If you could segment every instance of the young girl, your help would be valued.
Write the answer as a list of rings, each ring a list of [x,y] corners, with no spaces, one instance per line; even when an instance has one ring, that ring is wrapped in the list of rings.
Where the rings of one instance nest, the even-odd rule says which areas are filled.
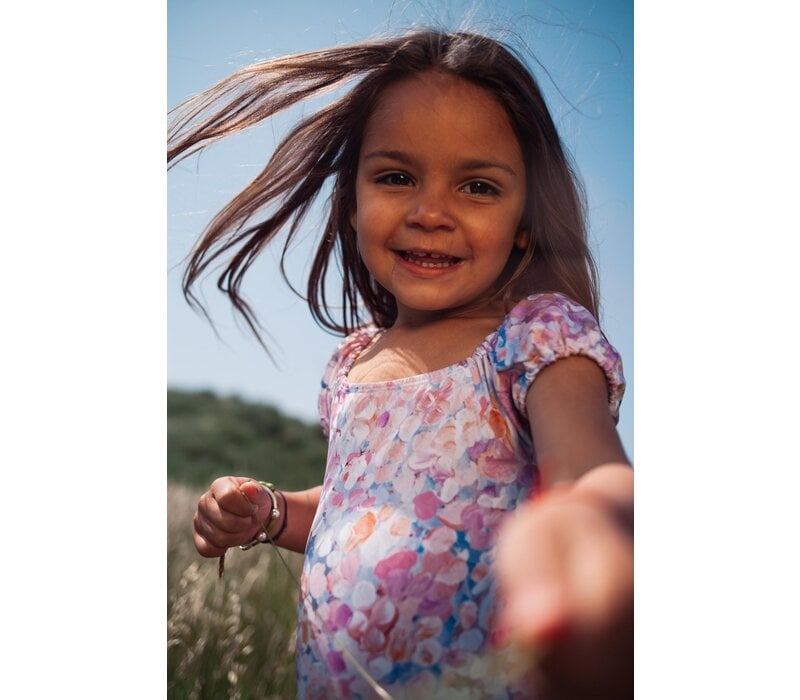
[[[281,58],[247,67],[181,107],[171,129],[169,158],[173,162],[220,138],[254,124],[301,100],[360,78],[350,91],[300,123],[280,145],[264,171],[213,220],[192,255],[185,277],[185,292],[219,258],[231,256],[218,282],[258,336],[258,320],[238,292],[242,278],[258,254],[288,224],[287,247],[311,204],[330,180],[329,216],[310,273],[307,298],[312,313],[323,326],[346,335],[324,373],[319,408],[330,448],[322,486],[303,492],[284,492],[243,476],[219,478],[199,500],[193,538],[201,555],[220,558],[229,547],[266,539],[305,555],[297,636],[298,696],[306,698],[435,697],[627,697],[632,686],[632,474],[614,427],[624,386],[620,359],[598,328],[594,267],[587,247],[581,196],[538,86],[521,61],[497,41],[476,34],[420,31],[400,37]],[[530,651],[537,672],[521,677],[489,664],[490,651],[511,639]],[[343,276],[341,295],[333,304],[326,279],[334,258]]]

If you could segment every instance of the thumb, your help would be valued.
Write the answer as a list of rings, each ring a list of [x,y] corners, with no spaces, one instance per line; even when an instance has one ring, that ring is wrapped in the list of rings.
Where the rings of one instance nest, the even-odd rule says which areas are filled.
[[[238,489],[245,497],[248,501],[260,511],[267,506],[272,506],[272,499],[266,488],[260,483],[254,480],[250,480],[241,484]]]

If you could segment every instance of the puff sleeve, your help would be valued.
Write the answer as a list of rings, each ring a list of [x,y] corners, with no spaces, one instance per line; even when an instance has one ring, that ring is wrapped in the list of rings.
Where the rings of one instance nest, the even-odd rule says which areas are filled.
[[[515,407],[523,416],[527,414],[526,407],[527,392],[541,370],[559,359],[579,355],[593,359],[604,372],[607,380],[609,408],[614,419],[618,421],[619,409],[625,385],[620,356],[603,335],[597,321],[588,310],[558,292],[534,295],[523,300],[514,307],[499,330],[492,358],[498,372],[514,372],[511,387],[512,399]]]

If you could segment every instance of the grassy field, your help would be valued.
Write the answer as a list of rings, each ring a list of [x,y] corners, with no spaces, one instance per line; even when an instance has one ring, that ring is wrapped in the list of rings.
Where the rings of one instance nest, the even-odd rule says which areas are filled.
[[[246,551],[232,549],[227,553],[224,579],[218,580],[216,559],[204,559],[197,554],[191,539],[191,524],[197,501],[202,489],[170,482],[168,493],[168,697],[178,700],[228,698],[246,700],[286,699],[295,697],[294,656],[297,586],[274,550],[267,544]],[[295,576],[299,576],[303,557],[282,550],[282,554]]]

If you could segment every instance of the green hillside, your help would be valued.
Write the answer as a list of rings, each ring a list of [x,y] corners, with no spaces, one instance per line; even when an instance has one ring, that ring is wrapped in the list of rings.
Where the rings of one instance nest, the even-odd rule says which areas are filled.
[[[193,392],[170,389],[167,396],[168,438],[167,468],[169,480],[203,488],[219,476],[231,474],[272,481],[282,489],[294,491],[322,483],[328,445],[318,424],[312,424],[288,417],[272,406],[245,401],[236,397],[221,397],[207,391]]]

